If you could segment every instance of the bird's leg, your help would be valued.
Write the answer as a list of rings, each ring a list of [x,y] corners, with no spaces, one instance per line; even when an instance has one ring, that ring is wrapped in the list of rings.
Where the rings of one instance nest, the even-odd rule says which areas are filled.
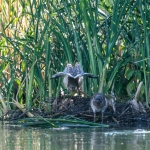
[[[63,89],[59,91],[59,97],[64,97],[68,95],[69,95],[69,91],[67,89]]]
[[[77,93],[79,97],[83,97],[81,95],[82,91],[79,89],[77,89]]]
[[[103,114],[104,112],[102,110],[102,121],[101,121],[103,124]]]
[[[94,123],[96,120],[96,112],[94,112]]]
[[[80,90],[82,89],[77,89],[77,94],[81,99],[83,92]]]
[[[59,97],[64,97],[65,95],[65,91],[68,89],[63,89],[59,91]]]

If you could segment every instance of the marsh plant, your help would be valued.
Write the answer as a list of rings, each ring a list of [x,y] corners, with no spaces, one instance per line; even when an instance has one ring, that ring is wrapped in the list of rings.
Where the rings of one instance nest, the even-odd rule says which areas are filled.
[[[15,109],[14,100],[25,105],[27,109],[37,105],[47,97],[57,97],[60,90],[64,89],[61,79],[57,80],[50,80],[50,77],[57,72],[63,70],[67,63],[75,64],[77,61],[81,64],[85,72],[89,72],[98,76],[97,80],[88,79],[84,81],[84,92],[90,95],[96,92],[110,93],[111,92],[115,93],[118,99],[120,98],[127,100],[133,96],[140,81],[144,81],[143,91],[142,91],[144,98],[148,105],[148,92],[150,80],[149,70],[150,68],[149,32],[150,28],[150,3],[146,0],[93,0],[25,0],[27,1],[21,0],[2,0],[0,6],[0,63],[0,84],[1,108],[5,109]]]

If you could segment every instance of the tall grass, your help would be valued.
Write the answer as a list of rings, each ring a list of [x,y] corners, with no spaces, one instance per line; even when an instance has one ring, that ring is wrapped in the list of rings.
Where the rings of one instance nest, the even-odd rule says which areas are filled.
[[[144,61],[141,63],[134,63],[149,57],[149,23],[149,7],[147,2],[143,0],[141,1],[117,0],[109,2],[106,1],[76,0],[67,1],[69,0],[40,1],[36,0],[30,1],[16,0],[11,3],[10,1],[2,0],[0,7],[0,12],[2,16],[1,20],[0,43],[1,58],[0,74],[1,94],[6,101],[8,107],[12,107],[11,105],[12,98],[26,105],[27,110],[34,105],[36,106],[47,97],[58,96],[60,89],[64,88],[60,79],[55,81],[49,78],[55,73],[63,70],[67,63],[75,64],[77,60],[82,66],[84,71],[93,73],[94,75],[98,75],[98,80],[90,79],[84,79],[84,91],[90,95],[96,92],[105,92],[103,93],[115,92],[117,96],[125,98],[132,95],[135,91],[138,84],[143,79],[145,83],[145,92],[147,103],[148,105],[149,71],[150,60]]]

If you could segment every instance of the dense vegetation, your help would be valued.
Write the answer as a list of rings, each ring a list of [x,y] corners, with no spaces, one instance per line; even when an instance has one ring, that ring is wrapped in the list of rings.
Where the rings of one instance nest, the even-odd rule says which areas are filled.
[[[63,70],[67,63],[75,64],[75,62],[79,62],[82,66],[84,71],[98,76],[98,80],[89,79],[84,81],[84,92],[90,95],[96,92],[102,92],[106,93],[113,92],[116,94],[117,99],[123,98],[122,99],[127,100],[133,96],[140,81],[144,81],[144,84],[142,92],[143,98],[148,103],[148,91],[150,84],[150,55],[149,35],[150,29],[150,3],[146,0],[61,0],[8,0],[2,0],[0,6],[0,36],[0,97],[2,110],[14,109],[15,107],[13,103],[18,102],[21,104],[26,104],[26,108],[28,109],[32,106],[38,106],[39,103],[45,99],[52,96],[57,97],[59,94],[60,89],[64,88],[61,79],[57,80],[50,80],[50,77],[55,73]]]

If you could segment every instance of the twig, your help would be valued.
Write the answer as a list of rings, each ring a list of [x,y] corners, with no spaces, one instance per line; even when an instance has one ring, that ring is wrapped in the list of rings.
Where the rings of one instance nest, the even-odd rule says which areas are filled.
[[[20,105],[20,103],[14,100],[13,101],[15,104],[21,111],[27,113],[25,114],[29,117],[34,117],[34,115],[32,113],[28,112],[26,112],[27,110],[23,107],[25,106]]]
[[[135,96],[134,100],[135,99],[137,102],[140,94],[141,88],[141,87],[143,83],[144,82],[140,82],[137,89]]]
[[[121,113],[121,115],[116,118],[118,118],[122,116],[129,108],[129,106],[125,111]]]

